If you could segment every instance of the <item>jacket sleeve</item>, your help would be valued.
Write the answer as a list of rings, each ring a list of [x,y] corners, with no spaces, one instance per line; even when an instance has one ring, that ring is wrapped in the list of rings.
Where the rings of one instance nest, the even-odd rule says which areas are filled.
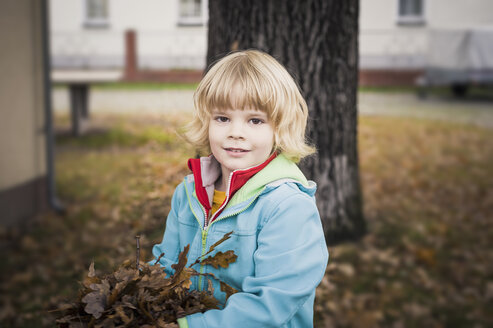
[[[242,291],[231,296],[222,310],[212,310],[187,316],[188,326],[192,328],[207,327],[280,327],[287,323],[311,296],[324,275],[328,259],[328,254],[318,211],[315,204],[314,199],[305,194],[297,193],[284,199],[274,206],[274,210],[267,215],[258,235],[258,247],[254,254],[255,270],[255,275],[245,279],[242,285]]]
[[[154,245],[152,252],[154,258],[149,264],[154,264],[157,259],[163,253],[165,254],[159,259],[159,264],[165,268],[165,272],[170,275],[175,271],[170,267],[177,262],[180,250],[180,246],[178,230],[179,224],[178,222],[177,211],[180,205],[180,192],[182,192],[183,185],[181,183],[176,189],[172,198],[171,205],[171,209],[167,217],[164,235],[161,243]]]

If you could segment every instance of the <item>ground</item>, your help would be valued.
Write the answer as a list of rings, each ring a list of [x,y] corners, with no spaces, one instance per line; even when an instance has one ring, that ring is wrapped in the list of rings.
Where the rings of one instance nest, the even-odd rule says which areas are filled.
[[[314,327],[493,327],[493,179],[490,172],[493,159],[493,130],[486,124],[435,116],[411,117],[414,111],[426,112],[413,97],[408,114],[399,113],[399,108],[405,107],[402,101],[414,96],[389,94],[389,103],[380,103],[386,95],[370,93],[365,97],[376,97],[373,103],[395,115],[367,112],[359,117],[358,130],[359,154],[365,217],[370,228],[362,240],[329,247],[330,259],[326,274],[317,290]],[[135,258],[134,236],[141,235],[141,258],[150,259],[151,246],[161,240],[173,189],[187,172],[186,158],[194,155],[175,131],[187,118],[187,114],[159,114],[143,110],[139,115],[128,112],[124,115],[101,111],[93,113],[90,132],[78,140],[67,135],[69,118],[61,112],[57,116],[57,152],[56,157],[57,193],[65,207],[65,215],[44,214],[22,229],[1,229],[0,327],[53,327],[52,309],[76,295],[78,287],[92,260],[100,271],[111,270],[124,260]],[[432,98],[446,114],[449,99]],[[487,118],[491,113],[482,101],[477,101]],[[463,106],[476,110],[474,103]],[[397,103],[394,113],[389,104]],[[471,114],[462,112],[463,118]]]

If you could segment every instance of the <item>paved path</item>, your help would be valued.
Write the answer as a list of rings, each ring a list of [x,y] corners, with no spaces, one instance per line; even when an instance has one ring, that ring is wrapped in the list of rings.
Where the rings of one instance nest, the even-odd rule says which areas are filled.
[[[420,100],[414,94],[410,93],[361,92],[359,96],[359,111],[361,115],[388,115],[393,116],[416,117],[467,123],[493,128],[493,99],[471,99],[459,100],[449,96],[430,96],[424,100]],[[92,90],[90,96],[90,113],[142,113],[157,114],[189,112],[193,109],[193,90]],[[68,113],[69,106],[68,91],[64,89],[54,89],[53,94],[53,105],[56,113]]]
[[[172,112],[190,112],[193,108],[193,90],[91,90],[89,97],[89,107],[91,113],[139,113],[162,114]],[[69,107],[69,99],[68,90],[59,88],[53,90],[53,106],[56,113],[68,113]]]
[[[419,99],[415,94],[409,93],[399,93],[365,92],[359,94],[359,113],[365,115],[385,115],[394,116],[415,117],[473,124],[486,127],[493,128],[493,99],[478,99],[470,98],[458,99],[451,96],[430,96],[426,99]]]

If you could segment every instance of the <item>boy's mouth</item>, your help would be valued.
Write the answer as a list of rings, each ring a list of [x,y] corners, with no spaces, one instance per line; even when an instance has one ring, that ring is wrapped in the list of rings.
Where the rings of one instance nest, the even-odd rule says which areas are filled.
[[[238,148],[224,148],[226,151],[236,153],[248,152],[249,151],[244,149]]]

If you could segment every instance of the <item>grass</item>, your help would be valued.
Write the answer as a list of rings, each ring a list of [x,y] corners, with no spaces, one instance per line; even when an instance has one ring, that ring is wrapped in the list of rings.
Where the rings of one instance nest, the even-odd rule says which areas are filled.
[[[413,119],[370,117],[362,117],[360,121],[359,149],[366,216],[370,232],[362,241],[332,248],[332,261],[327,275],[335,280],[329,294],[323,287],[317,291],[320,304],[335,299],[342,304],[328,309],[321,305],[316,314],[321,326],[330,318],[339,326],[359,326],[352,313],[375,319],[373,325],[386,327],[401,324],[407,327],[430,326],[464,327],[491,325],[493,319],[489,312],[488,299],[483,292],[493,271],[490,263],[493,259],[492,240],[493,227],[490,221],[493,207],[491,190],[493,180],[488,173],[493,160],[492,131],[465,125]],[[349,266],[357,273],[349,275],[339,268]],[[396,282],[400,288],[392,288]]]
[[[78,147],[90,149],[102,149],[109,146],[118,147],[132,147],[141,146],[151,142],[154,142],[164,146],[170,145],[175,137],[174,135],[163,131],[158,127],[148,127],[138,131],[134,131],[127,129],[120,125],[118,125],[105,130],[93,131],[92,133],[81,138],[71,138],[66,136],[57,136],[56,141],[61,147],[65,146]]]
[[[397,93],[409,93],[418,94],[419,88],[415,86],[360,86],[358,89],[359,92],[364,93],[384,93],[388,94]],[[493,99],[493,87],[491,86],[485,87],[487,86],[470,86],[464,98],[465,99],[476,99],[489,100]],[[433,87],[429,87],[425,89],[427,95],[444,97],[448,97],[461,98],[455,96],[452,92],[450,87],[442,86],[435,86]]]
[[[134,91],[145,90],[195,90],[199,83],[175,83],[153,82],[122,82],[116,81],[114,82],[95,84],[91,85],[91,90],[106,90],[110,91],[115,90],[125,90]],[[414,86],[359,86],[358,91],[362,93],[384,93],[388,94],[397,93],[418,93],[418,88]],[[493,99],[493,87],[483,87],[473,86],[469,88],[466,98],[483,99]],[[426,90],[429,95],[436,96],[453,96],[450,88],[446,87],[431,87]],[[55,89],[63,89],[67,88],[67,85],[62,83],[53,84]]]
[[[330,259],[326,274],[318,289],[315,307],[315,327],[487,327],[493,325],[491,298],[487,291],[493,290],[493,224],[490,217],[493,212],[493,185],[490,170],[493,159],[493,130],[460,124],[393,117],[364,116],[359,119],[359,155],[365,214],[370,232],[360,241],[329,247]],[[134,235],[141,235],[141,258],[149,259],[152,246],[161,239],[172,193],[175,187],[188,172],[185,160],[195,154],[176,136],[175,127],[182,123],[183,118],[163,117],[95,116],[91,118],[93,128],[82,138],[73,138],[66,133],[69,122],[65,117],[57,118],[57,154],[56,158],[57,190],[67,209],[65,216],[47,214],[37,218],[24,232],[1,229],[0,325],[11,327],[52,327],[52,319],[46,312],[67,298],[72,298],[91,261],[95,261],[97,270],[109,270],[134,254]]]

